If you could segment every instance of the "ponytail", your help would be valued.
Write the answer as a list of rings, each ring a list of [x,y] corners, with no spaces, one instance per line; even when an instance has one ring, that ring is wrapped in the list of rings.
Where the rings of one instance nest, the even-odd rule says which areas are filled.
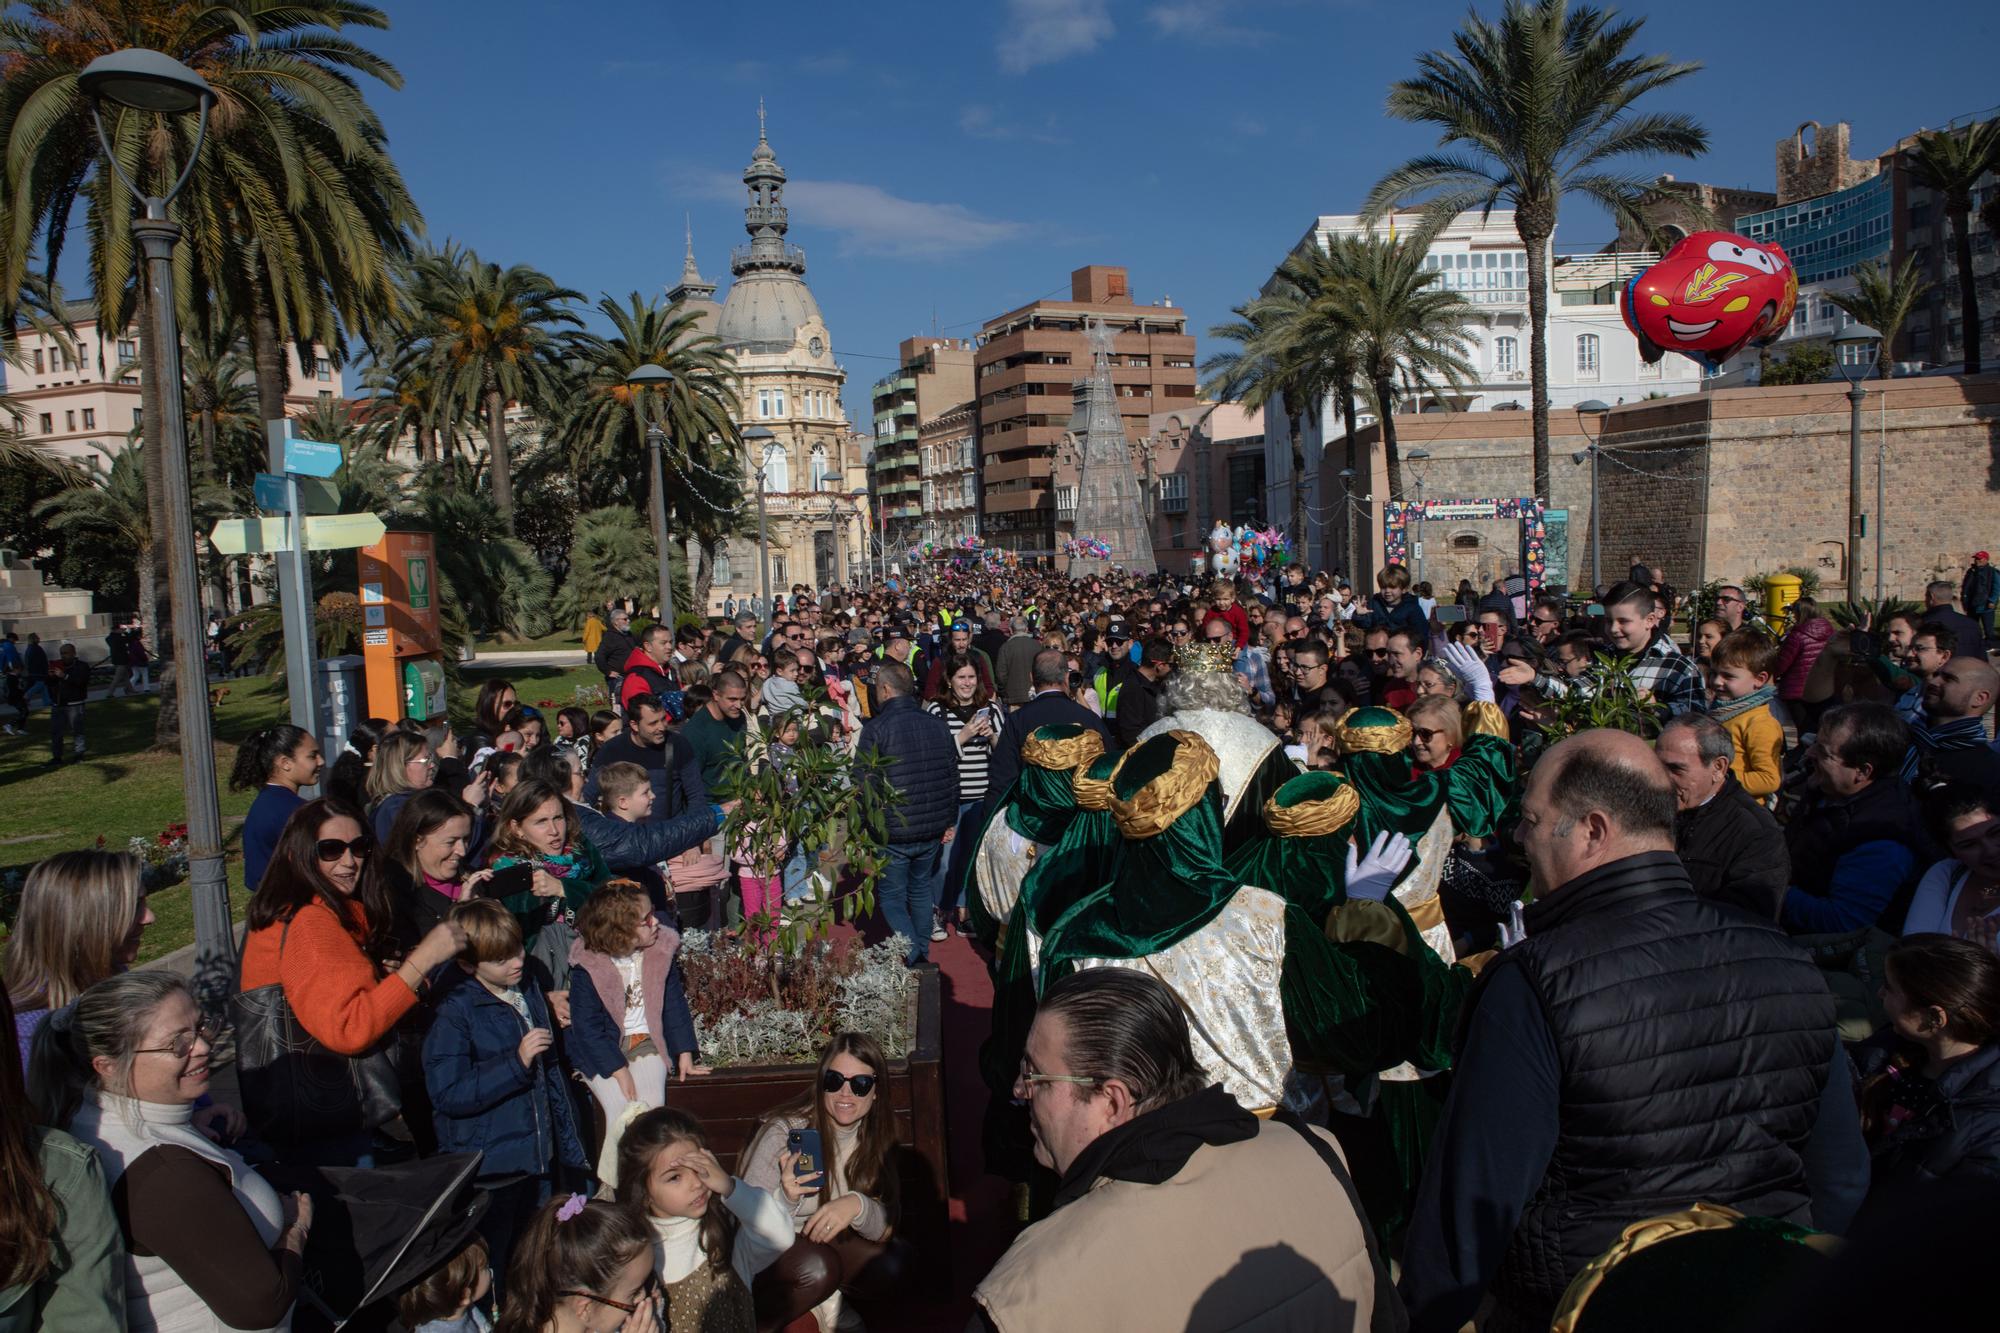
[[[239,746],[229,782],[231,790],[252,790],[267,784],[277,761],[291,754],[310,734],[289,722],[261,729],[250,736]]]
[[[37,1032],[29,1061],[28,1089],[45,1125],[66,1128],[85,1099],[101,1087],[120,1095],[129,1085],[131,1063],[157,1008],[171,996],[192,997],[186,980],[158,969],[118,974],[92,985],[71,1004],[52,1011]],[[103,1085],[93,1064],[98,1057],[108,1060],[119,1070],[111,1085]]]

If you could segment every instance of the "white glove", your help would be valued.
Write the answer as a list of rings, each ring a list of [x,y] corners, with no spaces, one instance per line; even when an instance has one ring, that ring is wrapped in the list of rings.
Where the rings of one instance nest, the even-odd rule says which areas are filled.
[[[1365,856],[1358,856],[1358,845],[1352,839],[1346,854],[1345,883],[1348,899],[1383,902],[1398,877],[1411,860],[1413,850],[1407,838],[1392,831],[1384,831],[1376,836]]]
[[[1508,911],[1508,920],[1499,924],[1499,947],[1503,950],[1521,942],[1525,939],[1525,925],[1520,902],[1516,901],[1509,904]]]
[[[1445,643],[1440,651],[1441,658],[1464,686],[1473,701],[1491,703],[1496,700],[1492,681],[1483,658],[1472,648],[1463,644]]]

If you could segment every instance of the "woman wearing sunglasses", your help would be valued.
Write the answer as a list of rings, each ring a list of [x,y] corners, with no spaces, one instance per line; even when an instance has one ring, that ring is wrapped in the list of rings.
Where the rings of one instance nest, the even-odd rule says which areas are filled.
[[[814,1088],[802,1098],[767,1117],[742,1159],[741,1179],[775,1196],[782,1194],[779,1164],[793,1130],[816,1130],[825,1158],[814,1189],[799,1195],[792,1209],[799,1240],[754,1281],[753,1293],[759,1329],[776,1329],[812,1310],[823,1328],[837,1323],[843,1297],[866,1303],[895,1292],[909,1267],[905,1242],[891,1240],[900,1194],[892,1155],[897,1141],[892,1112],[882,1103],[888,1062],[879,1045],[868,1035],[850,1032],[836,1035],[823,1051]]]
[[[466,942],[463,929],[447,920],[432,928],[399,960],[394,939],[395,918],[380,876],[366,872],[373,842],[359,820],[324,797],[304,804],[287,822],[263,878],[246,909],[247,934],[241,963],[239,991],[278,985],[301,1028],[338,1056],[358,1056],[376,1047],[416,1005],[433,970],[454,958]],[[367,1153],[370,1135],[358,1123],[350,1140],[302,1145],[272,1143],[279,1152],[309,1146],[318,1165],[354,1164]],[[246,1113],[267,1140],[274,1130],[259,1119],[258,1079],[246,1071],[243,1086]],[[272,1065],[264,1074],[284,1078],[290,1065]]]

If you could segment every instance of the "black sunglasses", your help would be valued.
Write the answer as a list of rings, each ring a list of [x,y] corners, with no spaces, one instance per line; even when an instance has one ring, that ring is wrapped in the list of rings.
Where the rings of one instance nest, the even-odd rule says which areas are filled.
[[[352,853],[357,860],[365,860],[372,850],[373,839],[365,835],[350,841],[331,839],[321,839],[316,842],[315,849],[318,860],[323,863],[332,863],[338,861],[344,852]]]
[[[828,1069],[821,1075],[821,1086],[823,1091],[830,1094],[839,1092],[843,1085],[850,1087],[856,1096],[865,1097],[872,1093],[877,1083],[877,1075],[871,1074],[845,1076],[834,1070]]]

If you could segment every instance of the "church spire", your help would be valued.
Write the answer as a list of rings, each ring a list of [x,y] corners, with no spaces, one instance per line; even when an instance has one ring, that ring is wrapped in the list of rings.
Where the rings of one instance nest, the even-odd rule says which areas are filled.
[[[745,209],[745,227],[752,244],[732,252],[731,270],[736,277],[753,270],[783,270],[802,275],[806,266],[803,252],[783,240],[788,228],[788,215],[783,203],[783,190],[787,178],[768,141],[766,110],[759,98],[759,139],[742,178],[749,192],[749,202]]]
[[[675,305],[690,301],[712,301],[717,289],[715,284],[707,283],[700,273],[693,250],[691,220],[691,214],[685,218],[686,247],[683,271],[679,283],[667,293],[669,304]]]

